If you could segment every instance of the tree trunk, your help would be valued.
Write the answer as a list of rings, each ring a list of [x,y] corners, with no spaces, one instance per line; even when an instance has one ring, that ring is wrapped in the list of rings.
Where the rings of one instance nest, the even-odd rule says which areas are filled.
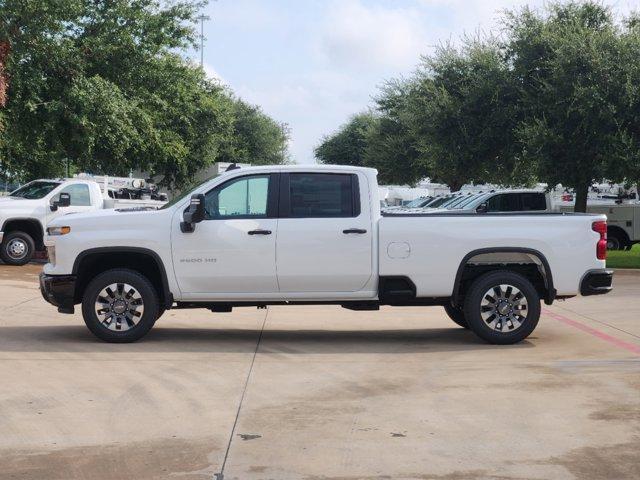
[[[449,187],[451,192],[456,192],[460,190],[460,189],[464,184],[458,180],[451,180],[448,184]]]
[[[578,185],[575,189],[576,196],[575,197],[575,201],[574,212],[580,212],[585,213],[587,206],[587,199],[589,188],[591,184],[584,184]]]
[[[6,107],[8,86],[9,81],[8,79],[8,75],[6,71],[6,65],[8,57],[10,52],[11,46],[8,40],[2,40],[0,43],[0,108]]]

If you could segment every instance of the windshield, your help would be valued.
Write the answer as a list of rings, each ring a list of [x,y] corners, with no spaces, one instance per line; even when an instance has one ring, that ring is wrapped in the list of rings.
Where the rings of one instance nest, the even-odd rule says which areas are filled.
[[[404,207],[408,208],[412,208],[421,207],[431,199],[428,197],[421,197],[411,201],[404,205]]]
[[[450,208],[455,209],[462,209],[470,204],[475,200],[478,198],[483,196],[483,194],[474,194],[472,195],[471,195],[463,201]]]
[[[61,183],[50,181],[33,181],[23,186],[12,192],[9,196],[14,197],[28,199],[41,199],[55,189]]]
[[[175,193],[174,199],[163,205],[160,209],[166,209],[171,207],[178,203],[182,200],[188,195],[202,185],[203,185],[216,177],[220,175],[214,175],[200,182],[192,182]]]
[[[451,197],[450,196],[446,196],[444,197],[440,197],[429,203],[428,207],[430,208],[434,208],[439,207],[444,203],[451,199]]]

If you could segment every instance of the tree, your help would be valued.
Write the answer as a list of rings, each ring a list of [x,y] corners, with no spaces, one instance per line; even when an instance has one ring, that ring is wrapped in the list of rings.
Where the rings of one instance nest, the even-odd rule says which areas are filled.
[[[532,171],[518,161],[514,132],[519,114],[517,91],[512,83],[509,69],[503,60],[497,41],[489,40],[467,39],[461,48],[457,49],[450,45],[439,48],[432,56],[424,57],[421,68],[412,82],[408,95],[412,131],[430,176],[447,184],[455,191],[465,183],[524,184],[530,181]]]
[[[358,166],[362,166],[366,163],[364,157],[367,144],[367,138],[371,130],[376,126],[377,120],[376,116],[370,112],[364,112],[355,115],[350,118],[348,122],[340,127],[337,132],[323,138],[320,144],[314,148],[315,156],[319,163],[330,164],[337,164]]]
[[[180,51],[193,44],[195,37],[193,26],[202,3],[186,0],[167,3],[159,0],[116,0],[105,2],[82,0],[29,0],[5,0],[0,8],[0,100],[5,99],[4,109],[0,103],[0,170],[25,177],[63,175],[67,162],[77,169],[99,173],[126,174],[132,170],[142,170],[163,177],[163,184],[178,186],[188,181],[195,172],[228,155],[230,144],[254,143],[260,155],[271,160],[283,160],[273,151],[286,149],[286,140],[280,132],[265,127],[271,120],[260,112],[246,113],[239,108],[229,92],[216,82],[207,80],[203,71],[180,56]],[[275,148],[263,139],[273,133]]]
[[[417,147],[417,140],[412,129],[411,114],[408,104],[410,97],[411,82],[402,80],[387,81],[381,89],[381,94],[375,99],[379,120],[370,131],[365,152],[365,164],[377,169],[381,181],[388,184],[414,184],[426,176],[427,169]]]
[[[575,188],[576,194],[575,211],[586,211],[587,195],[590,187],[594,182],[603,180],[620,181],[624,179],[624,170],[638,159],[638,117],[637,84],[631,87],[632,76],[637,75],[637,60],[640,53],[636,30],[628,26],[625,31],[616,23],[610,9],[597,3],[550,4],[544,14],[527,9],[507,15],[506,61],[513,66],[513,74],[521,93],[520,97],[525,117],[515,130],[523,149],[523,158],[536,164],[539,177],[552,185],[559,183]]]
[[[261,165],[268,164],[279,164],[288,162],[287,144],[289,137],[288,127],[284,124],[280,124],[268,116],[258,107],[247,103],[239,99],[233,99],[233,110],[232,133],[220,159],[221,161],[233,163],[248,163]]]

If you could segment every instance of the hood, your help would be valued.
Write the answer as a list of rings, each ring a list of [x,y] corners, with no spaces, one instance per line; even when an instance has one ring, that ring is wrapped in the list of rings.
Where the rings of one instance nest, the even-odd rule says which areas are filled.
[[[0,196],[0,208],[8,207],[13,208],[19,207],[24,205],[25,206],[31,206],[39,200],[23,199],[25,198],[6,196]]]
[[[141,217],[140,221],[152,215],[167,214],[168,210],[124,209],[102,209],[79,213],[71,213],[66,215],[62,215],[53,220],[49,225],[56,226],[74,226],[81,227],[85,226],[90,229],[100,226],[106,227],[112,225],[116,227],[122,223],[123,219],[135,216]]]

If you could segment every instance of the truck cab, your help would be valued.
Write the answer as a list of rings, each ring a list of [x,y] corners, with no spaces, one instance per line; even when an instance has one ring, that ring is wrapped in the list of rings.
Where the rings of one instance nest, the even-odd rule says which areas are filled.
[[[35,252],[44,248],[43,240],[45,229],[47,224],[60,216],[72,213],[80,213],[99,209],[103,207],[103,199],[99,186],[94,182],[82,180],[44,179],[30,182],[12,192],[8,196],[0,197],[0,257],[6,264],[15,265],[22,265],[28,263],[32,258]]]

